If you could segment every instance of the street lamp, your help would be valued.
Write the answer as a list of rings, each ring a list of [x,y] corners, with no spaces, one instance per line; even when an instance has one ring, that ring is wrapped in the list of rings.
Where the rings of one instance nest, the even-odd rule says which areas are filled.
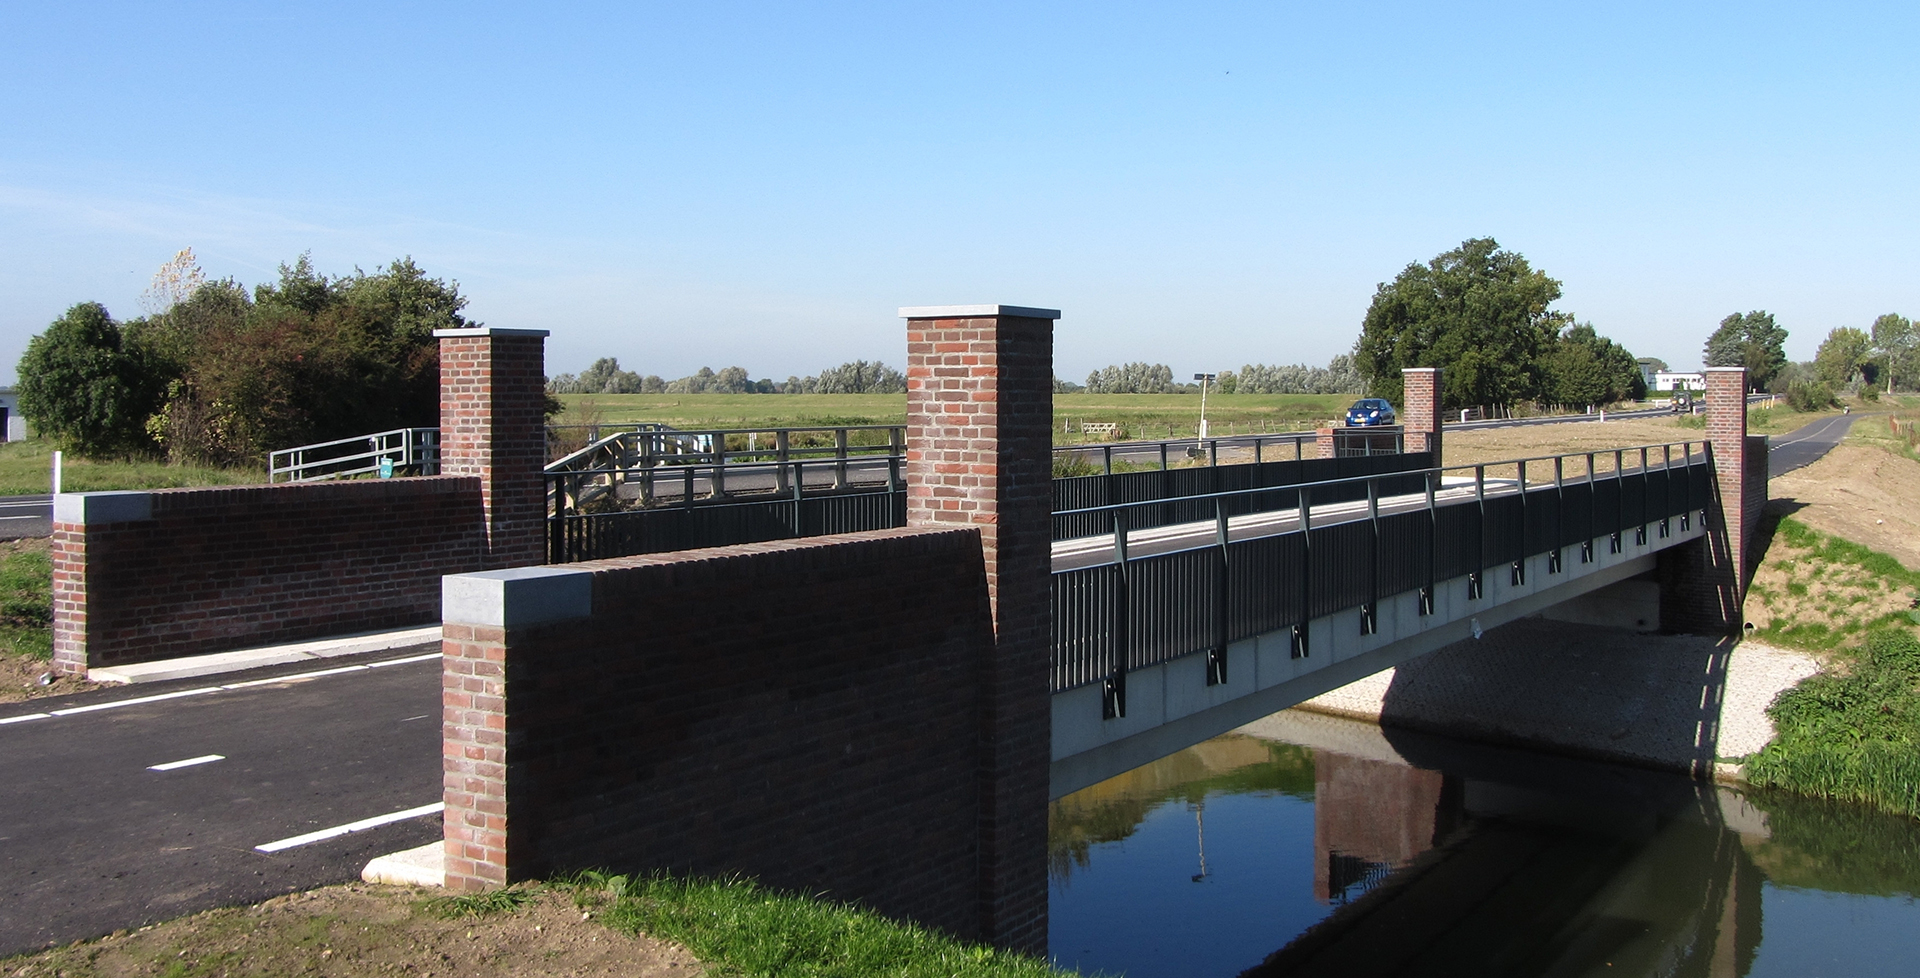
[[[1208,436],[1208,424],[1206,418],[1206,398],[1208,386],[1215,381],[1217,375],[1210,373],[1197,373],[1192,376],[1194,380],[1200,382],[1202,390],[1201,412],[1199,426],[1198,441],[1204,441]]]

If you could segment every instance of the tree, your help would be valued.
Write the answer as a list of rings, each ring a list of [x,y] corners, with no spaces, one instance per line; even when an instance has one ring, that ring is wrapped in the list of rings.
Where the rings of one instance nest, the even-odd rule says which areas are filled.
[[[1876,318],[1871,328],[1871,346],[1883,364],[1887,388],[1890,393],[1894,390],[1896,381],[1904,379],[1910,388],[1920,387],[1920,332],[1916,330],[1913,322],[1902,315],[1889,313]]]
[[[1545,377],[1543,391],[1546,402],[1569,407],[1584,407],[1640,398],[1646,391],[1640,360],[1610,339],[1600,336],[1590,322],[1569,327],[1564,335],[1559,336],[1542,360]]]
[[[1561,297],[1561,283],[1532,268],[1519,253],[1501,250],[1494,238],[1471,239],[1423,264],[1410,264],[1391,282],[1378,285],[1353,353],[1356,365],[1374,395],[1396,400],[1403,395],[1400,371],[1407,367],[1444,367],[1443,405],[1510,405],[1542,395],[1543,372],[1539,362],[1569,318],[1548,308]]]
[[[1770,313],[1758,310],[1743,314],[1735,313],[1725,317],[1705,345],[1705,364],[1709,367],[1743,366],[1747,368],[1749,391],[1766,390],[1785,365],[1784,341],[1788,334],[1786,330],[1778,326]]]
[[[144,422],[157,403],[157,388],[138,349],[130,348],[120,327],[100,303],[86,302],[73,306],[42,333],[32,338],[17,368],[20,411],[40,433],[56,439],[67,448],[90,457],[111,457],[142,454],[151,447],[144,434]]]
[[[1246,364],[1233,376],[1234,390],[1244,393],[1283,394],[1357,394],[1366,391],[1366,381],[1355,368],[1353,357],[1343,354],[1334,357],[1327,367],[1315,367],[1302,364],[1269,366],[1264,364]],[[1227,375],[1221,375],[1222,391],[1227,392]]]
[[[1872,341],[1867,332],[1849,327],[1839,327],[1832,330],[1817,350],[1814,362],[1816,377],[1831,390],[1838,390],[1851,384],[1855,377],[1871,367]]]
[[[1174,389],[1173,376],[1170,366],[1162,364],[1149,364],[1142,362],[1134,362],[1121,365],[1112,365],[1089,374],[1085,386],[1090,393],[1165,393]]]
[[[157,315],[165,312],[186,299],[207,282],[193,251],[190,247],[177,252],[173,259],[162,266],[153,277],[149,287],[140,300],[141,307],[150,315]]]

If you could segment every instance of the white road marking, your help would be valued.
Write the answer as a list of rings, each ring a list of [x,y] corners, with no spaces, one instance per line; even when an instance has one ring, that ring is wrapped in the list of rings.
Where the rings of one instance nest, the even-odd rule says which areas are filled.
[[[0,516],[0,520],[24,520],[28,519],[39,520],[45,520],[51,517],[48,515],[27,515],[25,516]]]
[[[50,711],[53,716],[59,717],[179,698],[214,693],[220,691],[220,687],[204,687],[200,688],[170,693]]]
[[[173,699],[341,674],[441,658],[441,652],[362,665],[355,665],[218,686],[205,687],[188,690],[68,708],[48,712],[27,714],[0,718],[0,725],[54,717],[60,717]]]
[[[162,772],[219,761],[225,759],[224,755],[211,754],[192,758],[149,766],[147,770]]]
[[[380,826],[444,811],[444,803],[435,803],[412,809],[391,813],[256,846],[256,850],[265,853],[271,853],[305,845]]]

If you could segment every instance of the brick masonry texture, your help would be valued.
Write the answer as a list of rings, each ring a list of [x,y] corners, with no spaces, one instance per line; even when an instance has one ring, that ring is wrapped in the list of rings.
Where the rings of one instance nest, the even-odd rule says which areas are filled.
[[[1746,371],[1742,369],[1711,369],[1706,372],[1707,437],[1711,443],[1715,486],[1706,509],[1706,538],[1663,551],[1658,559],[1663,624],[1668,628],[1708,633],[1738,632],[1743,622],[1741,607],[1752,569],[1748,546],[1768,497],[1767,439],[1746,434]]]
[[[473,476],[480,480],[489,548],[488,567],[497,568],[543,564],[546,558],[545,487],[543,468],[546,462],[544,339],[537,336],[489,335],[477,330],[474,336],[442,336],[440,342],[441,400],[441,474]]]
[[[1404,396],[1399,418],[1404,430],[1404,452],[1430,451],[1441,459],[1442,435],[1441,398],[1442,371],[1438,368],[1403,369]]]
[[[957,528],[890,530],[569,564],[592,577],[593,616],[516,629],[444,624],[444,755],[448,886],[466,892],[577,868],[752,875],[772,887],[824,894],[967,937],[981,936],[979,907],[980,707],[994,652],[980,533]]]
[[[55,661],[60,672],[79,675],[88,668],[202,654],[352,632],[428,624],[438,618],[440,575],[481,569],[485,551],[477,479],[446,477],[153,491],[151,519],[98,525],[55,524],[52,539]]]
[[[907,431],[908,520],[915,527],[972,527],[980,533],[993,612],[995,643],[977,722],[985,747],[980,769],[981,937],[1002,946],[1044,954],[1047,934],[1046,838],[1051,712],[1048,673],[1050,650],[1052,345],[1053,323],[1048,318],[1000,317],[908,320]]]

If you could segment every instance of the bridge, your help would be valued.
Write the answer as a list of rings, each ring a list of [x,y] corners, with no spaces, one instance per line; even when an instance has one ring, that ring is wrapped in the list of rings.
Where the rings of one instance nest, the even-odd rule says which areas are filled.
[[[1460,467],[1426,467],[1309,482],[1279,480],[1279,485],[1080,507],[1054,513],[1056,527],[1107,523],[1117,529],[1055,541],[1051,551],[1051,795],[1056,798],[1435,649],[1656,569],[1658,552],[1703,538],[1712,467],[1707,444],[1684,442]],[[1257,479],[1261,467],[1249,466],[1223,475]]]

